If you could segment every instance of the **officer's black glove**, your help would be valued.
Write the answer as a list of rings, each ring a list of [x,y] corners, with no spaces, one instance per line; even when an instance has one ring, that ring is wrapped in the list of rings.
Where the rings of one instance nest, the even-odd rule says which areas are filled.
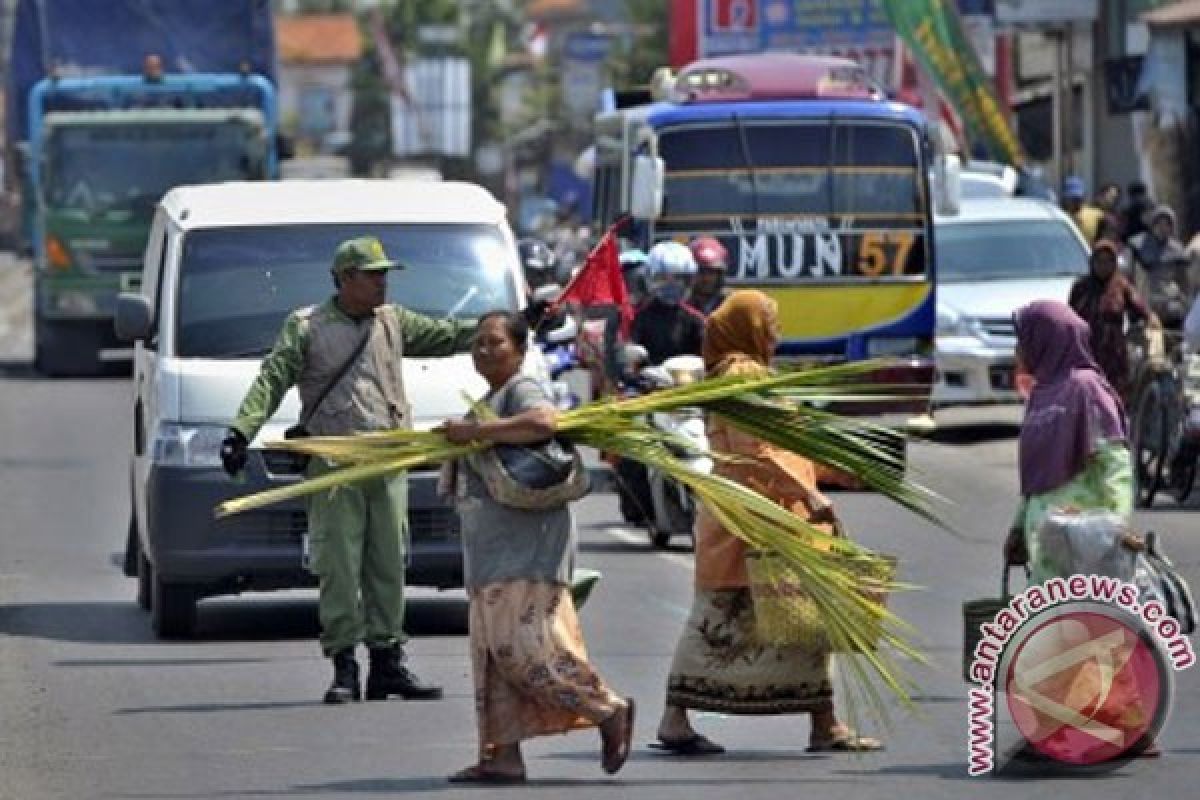
[[[238,429],[230,428],[228,434],[222,442],[220,450],[220,456],[223,468],[230,477],[235,477],[245,468],[248,458],[248,440]]]
[[[546,301],[533,301],[528,304],[522,312],[525,320],[531,329],[536,330],[539,326],[550,306],[550,303]]]

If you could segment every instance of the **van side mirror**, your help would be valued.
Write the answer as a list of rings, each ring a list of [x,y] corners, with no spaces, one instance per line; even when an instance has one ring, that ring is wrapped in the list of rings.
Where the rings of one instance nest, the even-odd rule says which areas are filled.
[[[631,186],[630,214],[636,219],[651,220],[661,215],[663,204],[665,166],[661,157],[642,154],[635,158]]]
[[[114,320],[115,331],[118,338],[124,342],[133,342],[147,339],[153,334],[153,316],[149,299],[139,293],[122,293],[118,295]]]
[[[934,173],[934,186],[933,191],[935,203],[935,213],[944,216],[954,216],[960,213],[961,205],[961,161],[958,155],[952,154],[940,154],[935,158]]]

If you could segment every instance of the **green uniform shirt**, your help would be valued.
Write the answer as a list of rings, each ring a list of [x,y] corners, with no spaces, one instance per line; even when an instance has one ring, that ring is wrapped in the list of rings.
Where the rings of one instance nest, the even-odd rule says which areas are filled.
[[[242,402],[232,426],[244,435],[247,440],[252,440],[262,426],[276,411],[287,391],[296,384],[306,365],[306,354],[310,338],[308,320],[298,311],[293,311],[288,317],[271,351],[263,360],[259,373]],[[401,324],[404,354],[416,357],[449,356],[469,349],[477,327],[474,322],[465,323],[455,320],[440,320],[396,307]],[[331,299],[314,309],[313,315],[334,315],[346,321],[356,322]],[[372,318],[368,318],[355,324],[364,324]]]

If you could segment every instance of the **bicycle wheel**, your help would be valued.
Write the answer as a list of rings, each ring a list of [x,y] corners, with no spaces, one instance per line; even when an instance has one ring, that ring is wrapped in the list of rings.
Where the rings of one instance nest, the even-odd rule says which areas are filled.
[[[1132,448],[1135,483],[1135,501],[1138,508],[1150,508],[1156,494],[1161,485],[1167,453],[1168,411],[1166,403],[1168,390],[1162,379],[1157,379],[1148,384],[1139,398],[1133,422]]]

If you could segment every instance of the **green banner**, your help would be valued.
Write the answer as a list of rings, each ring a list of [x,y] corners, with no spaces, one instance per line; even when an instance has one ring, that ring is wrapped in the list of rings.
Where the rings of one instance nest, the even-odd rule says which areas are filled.
[[[995,158],[1016,165],[1022,164],[1024,158],[1019,142],[999,104],[990,82],[983,70],[973,46],[964,33],[954,0],[883,0],[889,18],[897,33],[934,80],[966,125],[968,135],[974,140],[983,143]]]

